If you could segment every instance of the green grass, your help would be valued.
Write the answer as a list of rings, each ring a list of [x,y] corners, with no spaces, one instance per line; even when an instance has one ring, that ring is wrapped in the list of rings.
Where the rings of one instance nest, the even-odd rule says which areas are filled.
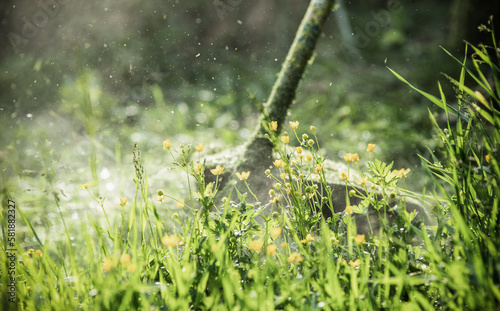
[[[59,169],[52,146],[43,141],[38,144],[40,166],[32,168],[44,172],[34,189],[46,201],[17,204],[16,241],[9,245],[9,217],[4,208],[1,218],[3,239],[1,288],[3,306],[20,310],[136,310],[344,310],[402,309],[406,310],[463,309],[496,309],[500,303],[500,241],[498,215],[500,120],[500,83],[496,75],[492,77],[495,88],[491,87],[483,71],[499,72],[498,59],[489,56],[487,47],[468,46],[474,53],[470,62],[458,61],[463,71],[458,80],[451,79],[456,88],[458,104],[453,107],[442,93],[439,97],[423,94],[448,115],[447,128],[441,129],[431,114],[439,141],[445,152],[427,159],[422,156],[423,166],[433,178],[436,193],[425,194],[436,220],[436,224],[424,224],[413,219],[415,214],[405,211],[405,197],[416,195],[405,189],[406,176],[364,150],[353,150],[367,166],[360,165],[353,154],[348,169],[355,170],[367,180],[361,183],[368,194],[350,193],[363,198],[362,204],[350,207],[327,220],[313,210],[320,204],[333,208],[328,187],[316,187],[327,182],[322,166],[324,159],[314,130],[291,129],[287,139],[268,133],[282,161],[277,163],[279,175],[266,172],[275,183],[270,199],[276,212],[266,214],[259,203],[250,203],[252,175],[242,178],[248,188],[235,190],[229,198],[220,198],[218,183],[205,184],[203,165],[204,151],[195,151],[191,145],[163,144],[165,157],[174,162],[178,169],[162,171],[161,163],[145,161],[144,153],[160,152],[162,138],[155,136],[142,154],[136,144],[130,158],[125,156],[119,141],[102,147],[91,141],[89,172],[74,172],[86,176],[92,183],[81,182],[80,189],[63,194],[53,177]],[[115,156],[106,160],[121,168],[120,179],[133,180],[134,187],[119,186],[108,201],[101,194],[106,182],[100,177],[98,160],[107,149]],[[379,234],[357,235],[353,217],[365,217],[368,205],[374,206],[383,224]],[[1,190],[2,204],[17,197],[12,192],[21,188],[29,171],[13,180],[4,179]],[[66,195],[78,198],[89,210],[78,209],[77,217],[71,217],[63,207]],[[82,127],[91,139],[99,132],[91,122],[94,111],[83,108]],[[153,175],[167,172],[177,185],[159,186],[158,179],[149,175],[153,170]],[[89,80],[82,80],[82,102],[88,109]],[[482,87],[481,95],[465,85],[466,76]],[[15,284],[16,302],[8,303],[11,275]],[[16,248],[14,265],[7,255],[10,248]],[[387,222],[382,215],[393,214],[394,222]],[[287,140],[304,148],[301,154]],[[47,223],[61,224],[56,231],[49,227]],[[398,201],[398,208],[390,209],[390,201]],[[458,116],[456,124],[450,121],[450,113]],[[177,188],[183,177],[184,191]],[[409,84],[401,75],[395,74],[399,79]],[[357,182],[345,180],[347,186]]]

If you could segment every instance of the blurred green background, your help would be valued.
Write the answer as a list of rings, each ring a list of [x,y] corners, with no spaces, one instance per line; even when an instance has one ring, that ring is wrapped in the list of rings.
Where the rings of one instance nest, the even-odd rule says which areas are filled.
[[[48,230],[55,217],[54,206],[59,204],[68,216],[78,219],[83,211],[97,208],[77,186],[91,180],[98,182],[92,191],[118,206],[120,196],[134,197],[132,154],[133,143],[138,143],[146,163],[151,189],[164,188],[175,195],[187,191],[161,146],[161,141],[168,138],[176,145],[204,142],[209,153],[242,145],[253,132],[259,112],[249,97],[249,91],[264,103],[267,98],[309,1],[289,0],[259,1],[225,0],[204,1],[134,0],[110,1],[42,0],[38,2],[23,0],[1,2],[0,91],[0,162],[2,199],[9,197],[22,203],[21,207]],[[437,80],[443,84],[448,95],[453,96],[453,89],[441,72],[457,77],[459,69],[456,63],[440,49],[440,44],[459,58],[463,58],[463,39],[474,43],[489,42],[488,34],[478,32],[477,27],[498,11],[498,1],[425,1],[395,0],[391,1],[342,1],[325,26],[313,60],[299,86],[297,98],[289,113],[289,120],[299,120],[304,129],[313,124],[317,127],[319,141],[328,159],[339,160],[344,152],[357,152],[363,155],[367,143],[377,143],[376,154],[378,158],[412,170],[408,183],[411,189],[421,191],[426,187],[426,176],[421,168],[418,154],[429,157],[429,150],[439,151],[439,142],[434,139],[428,111],[439,113],[430,103],[397,80],[385,67],[391,67],[418,87],[437,95]]]

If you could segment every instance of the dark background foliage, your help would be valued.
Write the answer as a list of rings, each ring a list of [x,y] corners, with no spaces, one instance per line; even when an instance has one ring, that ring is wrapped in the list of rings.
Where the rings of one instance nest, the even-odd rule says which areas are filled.
[[[46,133],[46,139],[64,147],[56,153],[68,152],[68,143],[59,143],[57,133],[68,133],[64,121],[74,133],[72,140],[80,134],[96,135],[103,141],[119,140],[129,151],[132,141],[140,141],[134,133],[142,133],[144,148],[165,137],[194,137],[214,143],[217,149],[239,145],[252,134],[258,110],[248,97],[248,90],[264,103],[270,91],[308,3],[300,0],[252,1],[233,0],[229,1],[109,1],[44,0],[36,3],[29,1],[4,1],[0,4],[1,16],[0,115],[2,122],[1,144],[20,150],[31,145],[27,133]],[[318,126],[320,140],[330,158],[336,158],[344,152],[361,152],[369,141],[379,145],[378,154],[383,160],[396,161],[396,167],[410,167],[418,171],[418,156],[438,147],[433,137],[427,109],[432,106],[395,79],[384,66],[389,66],[423,89],[437,94],[436,79],[444,84],[449,95],[454,91],[440,72],[456,75],[457,65],[439,48],[440,44],[459,58],[463,57],[463,39],[474,43],[487,42],[488,33],[480,33],[476,27],[498,11],[498,1],[425,1],[386,1],[342,1],[340,9],[330,17],[318,46],[314,62],[307,71],[290,114],[291,119]],[[351,27],[350,34],[341,34],[339,20]],[[17,170],[34,166],[28,159]],[[86,95],[92,109],[89,113],[84,106]],[[13,155],[7,151],[2,153],[3,161]],[[421,188],[425,182],[416,182]]]

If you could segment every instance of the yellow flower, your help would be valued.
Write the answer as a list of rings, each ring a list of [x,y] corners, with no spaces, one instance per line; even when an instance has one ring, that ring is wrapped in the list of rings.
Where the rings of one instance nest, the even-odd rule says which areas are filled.
[[[281,173],[280,175],[281,179],[286,179],[287,175],[286,173]]]
[[[164,149],[168,149],[171,148],[172,144],[170,140],[168,139],[166,140],[164,140],[163,143],[163,147]]]
[[[350,162],[355,162],[359,161],[359,157],[357,153],[351,154],[353,153],[348,153],[343,157],[345,161]]]
[[[491,161],[491,157],[488,153],[486,156],[485,154],[485,159],[489,164]]]
[[[277,131],[278,125],[277,121],[273,121],[269,123],[269,129],[272,131]]]
[[[200,143],[195,146],[195,150],[198,152],[202,152],[204,147],[204,143]]]
[[[182,198],[179,199],[174,202],[175,203],[176,207],[180,208],[184,207],[185,204],[185,200]]]
[[[291,128],[292,129],[294,130],[298,128],[299,124],[299,121],[294,121],[296,122],[289,121],[289,124]]]
[[[272,256],[273,255],[276,253],[277,247],[277,246],[273,244],[274,245],[268,245],[266,248],[267,253]]]
[[[345,208],[345,212],[348,214],[352,214],[353,210],[352,212],[352,206],[346,206]]]
[[[314,170],[316,174],[318,174],[322,171],[324,167],[324,163],[320,164],[317,164],[317,166]]]
[[[92,186],[93,184],[93,183],[89,181],[89,182],[86,183],[78,186],[79,189],[86,189]]]
[[[285,135],[281,137],[281,140],[283,144],[288,144],[289,142],[289,136]]]
[[[250,244],[250,249],[251,249],[257,252],[261,250],[263,246],[263,242],[259,240],[253,240]]]
[[[215,169],[212,169],[210,170],[212,174],[217,176],[218,175],[222,174],[222,173],[224,170],[224,168],[219,165],[217,165]]]
[[[128,268],[127,267],[127,271],[130,273],[132,273],[137,269],[137,265],[135,263],[131,263],[133,264],[130,264]]]
[[[349,262],[349,266],[350,265],[353,267],[359,267],[361,263],[361,260],[360,259],[356,259],[354,262],[352,261]]]
[[[42,257],[42,251],[38,249],[39,250],[35,250],[34,252],[36,256],[41,257]]]
[[[304,257],[302,256],[297,252],[293,252],[287,259],[288,262],[294,262],[298,263],[304,260]]]
[[[348,181],[349,179],[349,175],[348,177],[347,173],[343,172],[341,172],[341,180],[344,180]]]
[[[310,129],[311,131],[315,131],[316,129],[316,127],[312,125],[311,124]]]
[[[123,254],[120,259],[120,264],[124,266],[128,265],[129,264],[131,260],[131,256],[128,254]]]
[[[180,241],[180,238],[176,235],[174,234],[169,236],[165,235],[161,240],[162,244],[163,244],[168,247],[172,246],[176,246]]]
[[[303,152],[303,148],[299,146],[300,147],[296,147],[296,150],[297,154],[301,154]]]
[[[306,161],[311,161],[313,159],[312,155],[308,154],[307,156],[306,154]]]
[[[357,244],[361,244],[365,242],[365,235],[357,235],[355,238],[356,245]]]
[[[128,198],[124,197],[122,198],[121,196],[120,200],[120,204],[123,206],[124,206],[126,205],[128,200],[126,199]]]
[[[198,163],[199,164],[193,164],[193,170],[194,170],[196,174],[198,174],[202,168],[202,165]]]
[[[283,241],[280,246],[283,250],[284,249],[288,247],[288,244],[287,243]]]
[[[162,202],[165,198],[167,196],[163,195],[159,195],[161,196],[156,196],[154,199],[155,201]]]
[[[363,179],[357,180],[354,181],[362,186],[366,186],[365,185],[368,180],[368,177],[364,176],[366,177],[363,177]]]
[[[367,149],[368,152],[373,152],[376,146],[375,144],[370,144],[372,143],[368,144]]]
[[[103,270],[107,272],[111,270],[113,268],[114,264],[112,259],[108,257],[107,257],[103,259]]]
[[[276,196],[273,198],[272,199],[271,201],[270,199],[270,203],[278,203],[280,199],[280,196]]]
[[[275,227],[271,229],[270,228],[270,233],[271,237],[276,238],[279,236],[280,236],[281,232],[282,232],[282,228],[280,227]]]
[[[237,175],[238,179],[242,181],[248,179],[250,175],[250,171],[246,171],[248,172],[242,172],[240,173],[236,172],[236,177]]]
[[[274,161],[273,163],[276,167],[280,168],[278,167],[283,167],[285,166],[285,162],[281,159],[278,159]]]
[[[306,238],[302,240],[300,240],[300,243],[304,244],[307,243],[312,242],[310,241],[314,240],[314,238],[311,234],[307,234]]]
[[[398,170],[394,170],[393,172],[397,177],[402,178],[406,178],[407,176],[410,171],[409,167],[408,169],[401,168],[403,169]]]
[[[342,262],[344,266],[347,266],[347,261],[344,259]]]

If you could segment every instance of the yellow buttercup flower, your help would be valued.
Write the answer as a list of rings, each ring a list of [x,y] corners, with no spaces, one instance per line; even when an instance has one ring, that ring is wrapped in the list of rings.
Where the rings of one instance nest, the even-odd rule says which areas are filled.
[[[280,246],[282,249],[286,249],[288,246],[288,244],[284,241],[283,241]]]
[[[407,176],[410,171],[409,167],[408,169],[401,168],[403,169],[398,170],[394,170],[393,172],[397,177],[402,178],[406,178]]]
[[[272,256],[273,255],[276,253],[277,247],[276,245],[272,244],[273,245],[268,245],[266,248],[267,253]]]
[[[204,147],[204,143],[200,143],[195,146],[195,150],[198,152],[202,152]]]
[[[306,156],[306,161],[311,161],[313,159],[312,155],[308,154]]]
[[[280,198],[280,196],[274,196],[276,197],[272,198],[273,199],[268,202],[273,203],[275,204],[279,202]]]
[[[311,131],[315,131],[316,129],[316,127],[312,125],[311,124],[310,129]]]
[[[107,257],[103,259],[103,270],[107,272],[111,270],[113,268],[114,264],[112,259],[108,257]]]
[[[278,159],[274,161],[273,163],[276,167],[280,168],[278,167],[283,167],[285,166],[285,162],[281,159]]]
[[[365,186],[367,181],[368,181],[368,177],[364,176],[366,177],[363,177],[363,179],[356,180],[354,181],[362,186]]]
[[[282,228],[280,227],[275,227],[270,229],[270,233],[271,237],[276,238],[279,236],[280,236],[281,232],[282,232]]]
[[[286,179],[287,175],[286,173],[281,173],[280,175],[281,179]]]
[[[486,156],[485,154],[485,159],[489,164],[491,161],[491,157],[488,153]]]
[[[310,241],[314,240],[314,238],[311,234],[307,234],[306,238],[302,240],[300,240],[300,243],[304,244],[307,243],[312,242]]]
[[[78,186],[79,189],[86,189],[92,186],[93,184],[93,183],[89,181],[89,182],[86,183]]]
[[[299,121],[294,121],[296,122],[289,121],[289,124],[291,128],[292,129],[294,130],[298,128],[299,124]]]
[[[219,165],[217,165],[215,169],[212,169],[210,170],[212,174],[217,176],[218,175],[222,174],[224,170],[224,168]]]
[[[354,262],[352,261],[349,262],[349,265],[353,267],[359,267],[361,265],[361,261],[360,259],[356,259]]]
[[[131,264],[130,264],[128,268],[127,267],[127,271],[130,273],[133,273],[137,268],[137,264],[133,263]]]
[[[373,152],[375,149],[376,145],[374,144],[368,144],[367,147],[367,151],[369,152]]]
[[[283,144],[288,144],[290,139],[289,140],[289,136],[287,135],[285,135],[281,137],[281,140]]]
[[[365,235],[357,235],[355,238],[356,245],[357,244],[361,244],[365,242]]]
[[[123,197],[121,197],[120,199],[120,203],[123,207],[124,206],[127,204],[128,200],[126,197],[121,198]]]
[[[162,244],[163,244],[168,247],[172,246],[176,246],[180,241],[180,238],[176,235],[174,234],[169,236],[165,235],[161,240]]]
[[[359,161],[359,157],[357,153],[348,153],[343,157],[345,161],[350,162],[355,162]]]
[[[304,260],[304,257],[297,252],[293,252],[287,259],[288,262],[294,262],[298,263]]]
[[[253,240],[250,244],[250,249],[254,250],[255,251],[259,251],[261,250],[263,246],[263,242],[259,240]]]
[[[341,180],[347,180],[345,181],[349,180],[349,175],[348,177],[347,173],[343,172],[341,172]]]
[[[250,175],[250,171],[246,171],[248,172],[240,172],[242,173],[237,172],[235,173],[239,180],[243,181],[244,180],[248,179]]]
[[[269,129],[272,131],[277,131],[278,125],[277,121],[273,121],[269,123]]]
[[[345,207],[345,211],[347,214],[351,214],[353,213],[352,206],[347,206]]]
[[[180,208],[184,207],[185,203],[185,200],[182,198],[181,198],[175,201],[175,203],[176,207]]]
[[[201,170],[202,168],[202,164],[198,164],[200,163],[196,164],[193,164],[193,169],[197,175]]]
[[[168,149],[172,147],[172,144],[170,140],[168,139],[166,140],[164,140],[163,143],[163,147],[164,149]]]
[[[299,146],[300,147],[296,147],[296,150],[297,154],[301,154],[303,152],[303,148]]]
[[[324,167],[324,163],[320,164],[317,164],[316,168],[314,170],[316,174],[318,174],[322,171]]]
[[[131,256],[128,254],[123,254],[120,259],[120,264],[124,266],[128,265],[129,264],[131,260]]]
[[[155,201],[162,202],[165,198],[167,196],[163,195],[159,195],[161,196],[156,196],[154,199]]]

